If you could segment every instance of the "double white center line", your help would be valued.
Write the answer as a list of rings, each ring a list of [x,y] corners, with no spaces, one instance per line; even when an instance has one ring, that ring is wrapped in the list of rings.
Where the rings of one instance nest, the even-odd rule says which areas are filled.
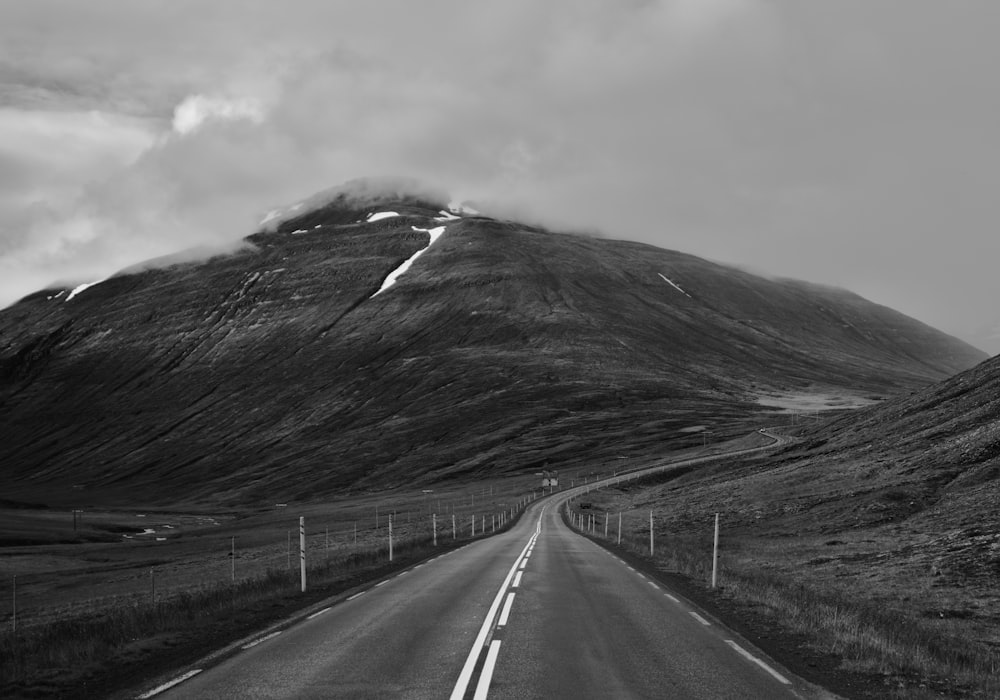
[[[517,588],[520,584],[525,565],[530,555],[541,528],[541,519],[544,514],[544,507],[539,516],[535,531],[511,567],[490,607],[461,672],[449,700],[460,700],[464,697],[481,654],[486,648],[486,657],[476,687],[474,696],[475,700],[485,700],[489,687],[501,645],[501,639],[491,639],[494,630],[507,624],[515,593],[511,588]],[[504,601],[502,610],[498,619],[497,612],[500,608],[501,601]]]

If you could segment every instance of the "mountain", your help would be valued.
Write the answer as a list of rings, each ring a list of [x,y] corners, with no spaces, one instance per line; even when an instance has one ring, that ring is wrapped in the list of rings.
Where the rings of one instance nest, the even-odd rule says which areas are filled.
[[[696,440],[695,425],[714,426],[720,435],[764,410],[756,399],[770,392],[831,392],[875,397],[924,386],[978,363],[986,356],[958,340],[846,291],[787,280],[771,280],[685,254],[636,243],[554,232],[453,207],[435,192],[354,188],[273,214],[240,252],[206,260],[124,273],[88,287],[43,290],[0,312],[0,470],[9,498],[59,503],[250,503],[303,500],[362,489],[421,483],[461,476],[651,455]],[[408,261],[410,266],[381,292],[384,281]]]

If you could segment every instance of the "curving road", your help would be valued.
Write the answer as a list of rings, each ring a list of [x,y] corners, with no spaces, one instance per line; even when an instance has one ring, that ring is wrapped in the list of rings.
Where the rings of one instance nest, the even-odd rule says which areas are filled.
[[[602,548],[571,531],[556,513],[563,502],[583,489],[577,487],[530,505],[513,529],[436,558],[363,590],[272,636],[246,640],[238,653],[210,667],[188,669],[173,679],[177,685],[149,689],[139,697],[177,698],[555,698],[735,698],[831,697],[791,675],[752,646]]]

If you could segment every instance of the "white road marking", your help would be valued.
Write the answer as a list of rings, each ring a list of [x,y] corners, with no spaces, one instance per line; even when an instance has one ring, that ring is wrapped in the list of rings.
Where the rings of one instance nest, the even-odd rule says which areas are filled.
[[[536,534],[529,539],[511,567],[490,607],[474,642],[451,695],[449,700],[461,700],[464,696],[480,653],[485,644],[501,602],[518,567],[523,564],[522,558],[537,537],[546,508],[542,507],[536,526]],[[494,650],[498,653],[499,647],[499,640],[493,640],[489,650],[487,660],[492,653],[494,665],[496,656]],[[477,687],[477,697],[485,675],[485,667]],[[488,679],[484,691],[488,689]]]
[[[332,609],[329,607],[322,609],[308,616],[307,615],[307,619],[312,619],[321,615]]]
[[[281,634],[281,631],[276,631],[255,640],[241,647],[243,650],[247,650]]]
[[[679,599],[668,593],[663,594],[674,603],[680,603]]]
[[[373,587],[379,587],[383,585],[388,582],[388,578],[387,580],[384,580],[374,585],[376,586]]]
[[[518,571],[516,575],[512,584],[512,587],[515,588],[519,587],[523,573],[523,571]]]
[[[477,685],[474,700],[486,700],[488,695],[489,687],[501,644],[501,640],[493,640],[488,651],[485,661],[484,666]]]
[[[139,700],[145,700],[163,692],[181,683],[202,672],[202,669],[194,669],[151,690],[138,696]]]
[[[520,568],[522,571],[525,567],[527,562],[527,558],[523,558],[520,563],[519,569]]]
[[[659,586],[653,581],[648,581],[649,585],[653,587],[654,588],[659,588]]]
[[[753,662],[765,670],[780,682],[787,685],[791,685],[791,682],[768,665],[744,649],[732,640],[725,640],[729,645],[740,654],[749,660]]]
[[[352,600],[364,594],[365,592],[366,591],[361,591],[357,593],[352,595],[347,598],[348,601]]]
[[[702,624],[706,626],[710,626],[710,622],[708,621],[697,613],[693,611],[690,611],[690,615],[692,616]]]
[[[507,624],[511,608],[516,593],[510,592],[507,597],[498,622],[498,626],[504,626]]]

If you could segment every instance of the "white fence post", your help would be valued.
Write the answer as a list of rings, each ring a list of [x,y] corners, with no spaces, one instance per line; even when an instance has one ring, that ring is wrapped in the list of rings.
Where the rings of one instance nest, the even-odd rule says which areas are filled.
[[[432,514],[432,518],[433,540],[433,545],[437,547],[437,539],[436,518],[436,514]]]
[[[718,556],[719,534],[719,513],[715,513],[715,519],[713,553],[712,568],[711,587],[716,589],[717,583],[717,566]]]
[[[392,523],[393,519],[391,513],[388,517],[388,534],[389,556],[390,563],[393,559],[393,550],[392,527]]]
[[[604,535],[604,536],[606,540],[608,536],[608,514],[605,510],[604,517],[605,530]]]
[[[305,518],[300,516],[299,525],[299,537],[300,559],[300,570],[301,592],[306,592],[306,547],[305,524]]]
[[[653,512],[651,509],[649,518],[650,532],[650,556],[653,556],[654,552],[654,545],[653,522]]]
[[[453,511],[452,516],[452,523],[453,537],[453,541],[457,539],[456,517]]]
[[[622,514],[623,513],[619,512],[618,521],[618,532],[617,543],[620,547],[621,544],[622,526]]]

